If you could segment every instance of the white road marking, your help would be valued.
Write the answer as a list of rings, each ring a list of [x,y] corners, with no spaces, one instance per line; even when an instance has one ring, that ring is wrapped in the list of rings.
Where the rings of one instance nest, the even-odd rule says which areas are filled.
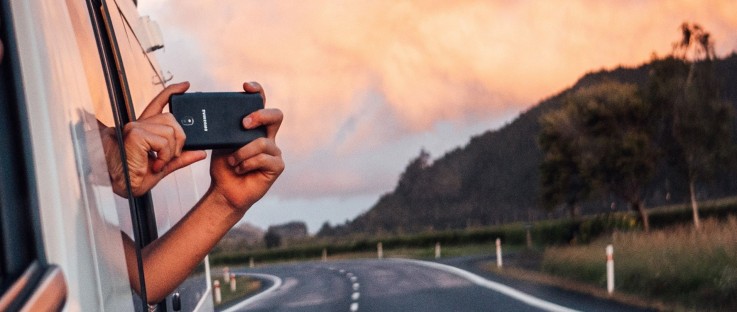
[[[353,285],[352,286],[354,291],[357,291],[358,290],[360,286],[359,283],[353,283]]]
[[[355,301],[359,299],[360,297],[360,293],[358,292],[354,292],[351,297],[353,301]]]
[[[351,312],[355,312],[358,311],[358,303],[355,302],[351,304],[350,309]]]
[[[519,291],[508,286],[488,280],[482,277],[467,271],[448,265],[432,262],[416,260],[395,258],[390,261],[392,261],[412,263],[440,270],[457,275],[470,281],[475,284],[498,292],[518,300],[529,305],[548,311],[563,312],[576,312],[578,311],[552,303]]]
[[[273,285],[269,288],[260,293],[240,302],[237,304],[227,309],[223,310],[223,312],[228,312],[235,311],[241,309],[250,304],[260,299],[274,291],[278,289],[282,284],[282,280],[278,277],[273,275],[253,273],[248,273],[244,274],[237,274],[242,275],[251,276],[259,278],[267,279],[272,281]]]

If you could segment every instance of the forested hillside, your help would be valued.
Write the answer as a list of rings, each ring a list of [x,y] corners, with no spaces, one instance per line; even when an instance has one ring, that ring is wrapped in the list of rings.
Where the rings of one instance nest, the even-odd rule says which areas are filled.
[[[540,195],[540,168],[542,154],[538,141],[541,128],[539,122],[542,115],[552,110],[560,108],[566,96],[575,90],[607,81],[629,82],[645,89],[653,64],[649,63],[635,68],[620,68],[586,74],[572,87],[542,101],[500,129],[486,132],[474,137],[464,146],[451,151],[433,161],[432,156],[423,151],[415,159],[411,160],[399,179],[394,191],[381,196],[371,209],[354,220],[342,225],[332,226],[325,224],[318,235],[326,236],[353,233],[405,233],[432,230],[452,229],[520,221],[530,221],[544,218],[567,215],[565,211],[546,212],[541,208]],[[650,206],[684,202],[688,200],[688,184],[685,178],[677,173],[663,159],[646,191],[645,205]],[[697,191],[700,200],[737,194],[737,169],[733,166],[723,165],[711,183],[700,185]],[[733,105],[737,105],[737,53],[728,57],[716,60],[714,66],[717,79],[720,83],[720,96]],[[612,195],[602,194],[580,205],[584,214],[627,209],[626,205]],[[731,131],[737,133],[735,124]]]

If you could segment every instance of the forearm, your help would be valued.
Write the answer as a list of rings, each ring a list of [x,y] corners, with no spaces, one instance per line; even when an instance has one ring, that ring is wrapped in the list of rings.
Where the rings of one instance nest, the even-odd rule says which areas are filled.
[[[205,196],[172,228],[163,236],[144,248],[143,253],[144,270],[148,297],[148,302],[157,302],[161,300],[185,279],[225,234],[243,217],[245,210],[237,210],[230,207],[224,197],[209,189]]]

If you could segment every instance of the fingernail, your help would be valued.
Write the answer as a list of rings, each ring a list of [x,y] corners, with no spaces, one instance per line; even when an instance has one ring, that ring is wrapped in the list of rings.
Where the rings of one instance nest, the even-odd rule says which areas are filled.
[[[236,163],[236,161],[234,157],[233,156],[229,156],[227,160],[229,165],[232,166],[234,166]]]
[[[240,167],[236,167],[234,170],[236,174],[242,174],[244,170],[239,166]]]
[[[245,128],[249,128],[249,126],[250,126],[252,122],[252,118],[251,117],[247,117],[243,119],[243,125]]]

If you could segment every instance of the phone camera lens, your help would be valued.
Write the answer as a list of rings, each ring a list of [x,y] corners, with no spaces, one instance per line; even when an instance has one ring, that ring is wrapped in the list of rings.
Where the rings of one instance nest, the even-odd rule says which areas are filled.
[[[186,116],[180,120],[182,125],[185,126],[190,126],[194,124],[194,118],[189,116]]]

